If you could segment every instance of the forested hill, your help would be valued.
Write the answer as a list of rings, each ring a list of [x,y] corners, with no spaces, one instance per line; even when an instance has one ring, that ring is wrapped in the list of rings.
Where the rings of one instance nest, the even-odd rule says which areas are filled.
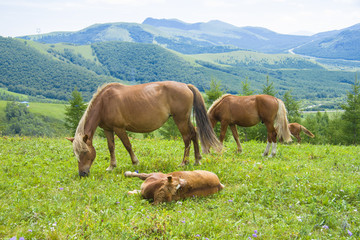
[[[28,46],[27,42],[9,38],[4,38],[0,37],[0,87],[6,87],[10,91],[21,93],[32,96],[41,96],[49,98],[64,100],[68,99],[75,87],[83,94],[85,98],[89,99],[98,86],[106,82],[116,81],[109,76],[99,75],[95,73],[77,65],[58,60],[50,55],[41,53],[32,47]]]
[[[209,88],[209,84],[212,78],[220,81],[223,89],[229,93],[238,94],[242,88],[241,82],[247,79],[254,93],[259,93],[266,82],[267,78],[272,82],[280,97],[288,90],[292,90],[292,94],[298,99],[318,99],[334,98],[345,96],[354,80],[355,73],[342,71],[329,71],[316,63],[297,56],[286,54],[275,55],[265,54],[248,51],[235,51],[227,53],[191,55],[184,55],[153,44],[122,42],[117,41],[109,42],[102,42],[80,46],[69,44],[42,44],[31,41],[0,37],[0,86],[14,92],[35,96],[41,96],[56,99],[68,99],[76,86],[82,93],[85,100],[89,100],[98,87],[107,82],[124,82],[128,84],[136,84],[148,82],[171,80],[195,84],[201,91]]]

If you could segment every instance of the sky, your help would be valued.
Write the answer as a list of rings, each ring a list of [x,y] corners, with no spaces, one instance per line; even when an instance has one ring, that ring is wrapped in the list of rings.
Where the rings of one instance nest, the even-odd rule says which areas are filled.
[[[97,23],[124,22],[142,23],[147,17],[173,19],[175,18],[188,23],[205,22],[212,20],[219,20],[239,27],[250,26],[263,27],[279,33],[288,34],[313,34],[326,31],[341,29],[360,23],[360,0],[0,0],[0,36],[11,37],[58,31],[77,31]]]

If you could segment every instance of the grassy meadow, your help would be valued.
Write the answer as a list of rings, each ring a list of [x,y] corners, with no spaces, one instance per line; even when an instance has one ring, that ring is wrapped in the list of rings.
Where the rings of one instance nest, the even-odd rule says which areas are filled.
[[[49,138],[3,137],[0,141],[0,239],[179,239],[360,239],[360,164],[359,147],[302,144],[278,145],[278,155],[273,158],[261,157],[266,144],[253,141],[243,143],[243,154],[236,154],[236,144],[232,141],[227,142],[223,154],[212,153],[203,157],[201,166],[194,166],[193,151],[190,159],[191,165],[179,167],[183,153],[183,144],[181,140],[131,139],[135,153],[141,162],[138,166],[132,166],[130,159],[119,139],[116,140],[116,155],[119,166],[111,172],[105,171],[110,161],[105,138],[95,138],[94,143],[98,155],[87,178],[78,178],[77,161],[73,155],[71,143],[64,139]],[[220,192],[208,197],[187,199],[180,202],[165,203],[156,206],[138,196],[127,196],[128,191],[140,188],[142,181],[137,178],[124,178],[124,171],[152,172],[157,171],[168,172],[201,169],[215,172],[226,187]]]

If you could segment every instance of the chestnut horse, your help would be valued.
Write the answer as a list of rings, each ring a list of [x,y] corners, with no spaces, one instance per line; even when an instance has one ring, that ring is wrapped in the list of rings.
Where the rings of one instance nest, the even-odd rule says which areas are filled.
[[[291,135],[288,127],[287,112],[284,103],[278,98],[268,95],[238,96],[227,94],[225,94],[214,102],[207,112],[213,128],[219,120],[221,124],[220,141],[222,143],[225,137],[227,127],[230,126],[234,138],[237,144],[238,152],[242,152],[242,148],[240,143],[238,134],[236,129],[236,125],[244,127],[250,127],[255,125],[262,121],[265,125],[267,129],[267,145],[263,156],[267,156],[272,145],[271,157],[276,155],[277,136],[287,142],[291,140]]]
[[[110,165],[107,170],[111,170],[116,166],[114,136],[114,132],[121,140],[128,152],[134,165],[138,164],[138,160],[134,153],[126,131],[142,133],[150,132],[159,128],[172,116],[182,136],[185,146],[183,160],[181,165],[186,165],[188,162],[191,141],[193,141],[195,157],[195,164],[200,164],[201,155],[199,151],[198,138],[196,131],[190,120],[191,111],[193,107],[201,143],[204,152],[207,153],[210,147],[214,147],[217,151],[221,151],[221,145],[216,137],[206,113],[204,101],[198,89],[192,85],[183,83],[167,81],[168,82],[156,82],[129,86],[118,83],[113,83],[107,84],[102,87],[95,93],[78,125],[74,138],[66,138],[73,142],[73,147],[74,153],[78,159],[79,176],[88,176],[90,168],[96,156],[96,153],[92,143],[95,131],[98,126],[104,129],[110,153]]]
[[[310,137],[313,138],[316,136],[303,126],[298,123],[290,123],[289,125],[289,129],[291,133],[297,140],[299,144],[301,143],[301,139],[300,134],[301,130],[303,132]]]
[[[125,177],[137,177],[145,181],[141,184],[141,190],[128,191],[128,194],[135,194],[140,193],[146,199],[153,199],[153,203],[157,204],[161,202],[166,202],[175,201],[189,197],[200,196],[207,196],[216,193],[225,187],[221,184],[217,175],[211,172],[200,170],[196,170],[194,171],[181,171],[165,174],[160,172],[147,174],[145,173],[125,172]]]

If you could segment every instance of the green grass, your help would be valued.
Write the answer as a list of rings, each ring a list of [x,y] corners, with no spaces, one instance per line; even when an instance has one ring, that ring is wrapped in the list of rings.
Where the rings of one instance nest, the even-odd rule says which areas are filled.
[[[93,57],[91,45],[75,45],[63,43],[49,44],[45,44],[37,42],[20,39],[16,39],[19,41],[25,42],[30,46],[36,49],[42,53],[46,55],[48,55],[48,54],[47,50],[51,48],[55,50],[63,53],[65,48],[73,50],[75,54],[79,54],[83,56],[85,59],[93,61],[97,58],[94,55]]]
[[[92,167],[90,177],[79,179],[77,172],[77,165],[70,142],[64,139],[4,137],[0,139],[0,239],[8,239],[15,236],[27,239],[250,239],[331,239],[358,239],[360,235],[360,217],[359,213],[360,195],[360,167],[359,147],[351,146],[309,145],[278,145],[278,156],[274,158],[260,157],[266,144],[251,141],[243,144],[244,153],[240,155],[236,153],[236,146],[233,141],[226,143],[226,150],[221,154],[203,155],[202,166],[193,166],[194,158],[191,154],[191,166],[179,167],[183,153],[183,141],[172,141],[153,139],[131,139],[135,153],[140,161],[140,165],[132,167],[130,159],[119,139],[116,140],[118,166],[113,172],[105,172],[110,160],[105,139],[95,138],[94,145],[97,150],[97,157]],[[128,196],[127,191],[140,188],[142,181],[136,178],[124,178],[124,171],[152,172],[157,171],[168,172],[169,171],[202,169],[215,172],[226,187],[220,192],[208,197],[187,199],[177,203],[173,202],[155,206],[138,196]],[[251,237],[256,229],[258,238]]]
[[[23,94],[16,93],[8,91],[6,88],[0,88],[0,93],[15,96],[13,97],[17,97],[23,101],[26,101],[30,98],[27,95]]]
[[[65,115],[65,104],[46,103],[30,102],[29,104],[29,108],[28,108],[30,112],[43,115],[49,117],[54,118],[58,120],[64,121]],[[0,101],[0,119],[4,117],[5,115],[5,110],[7,102],[8,101]]]

